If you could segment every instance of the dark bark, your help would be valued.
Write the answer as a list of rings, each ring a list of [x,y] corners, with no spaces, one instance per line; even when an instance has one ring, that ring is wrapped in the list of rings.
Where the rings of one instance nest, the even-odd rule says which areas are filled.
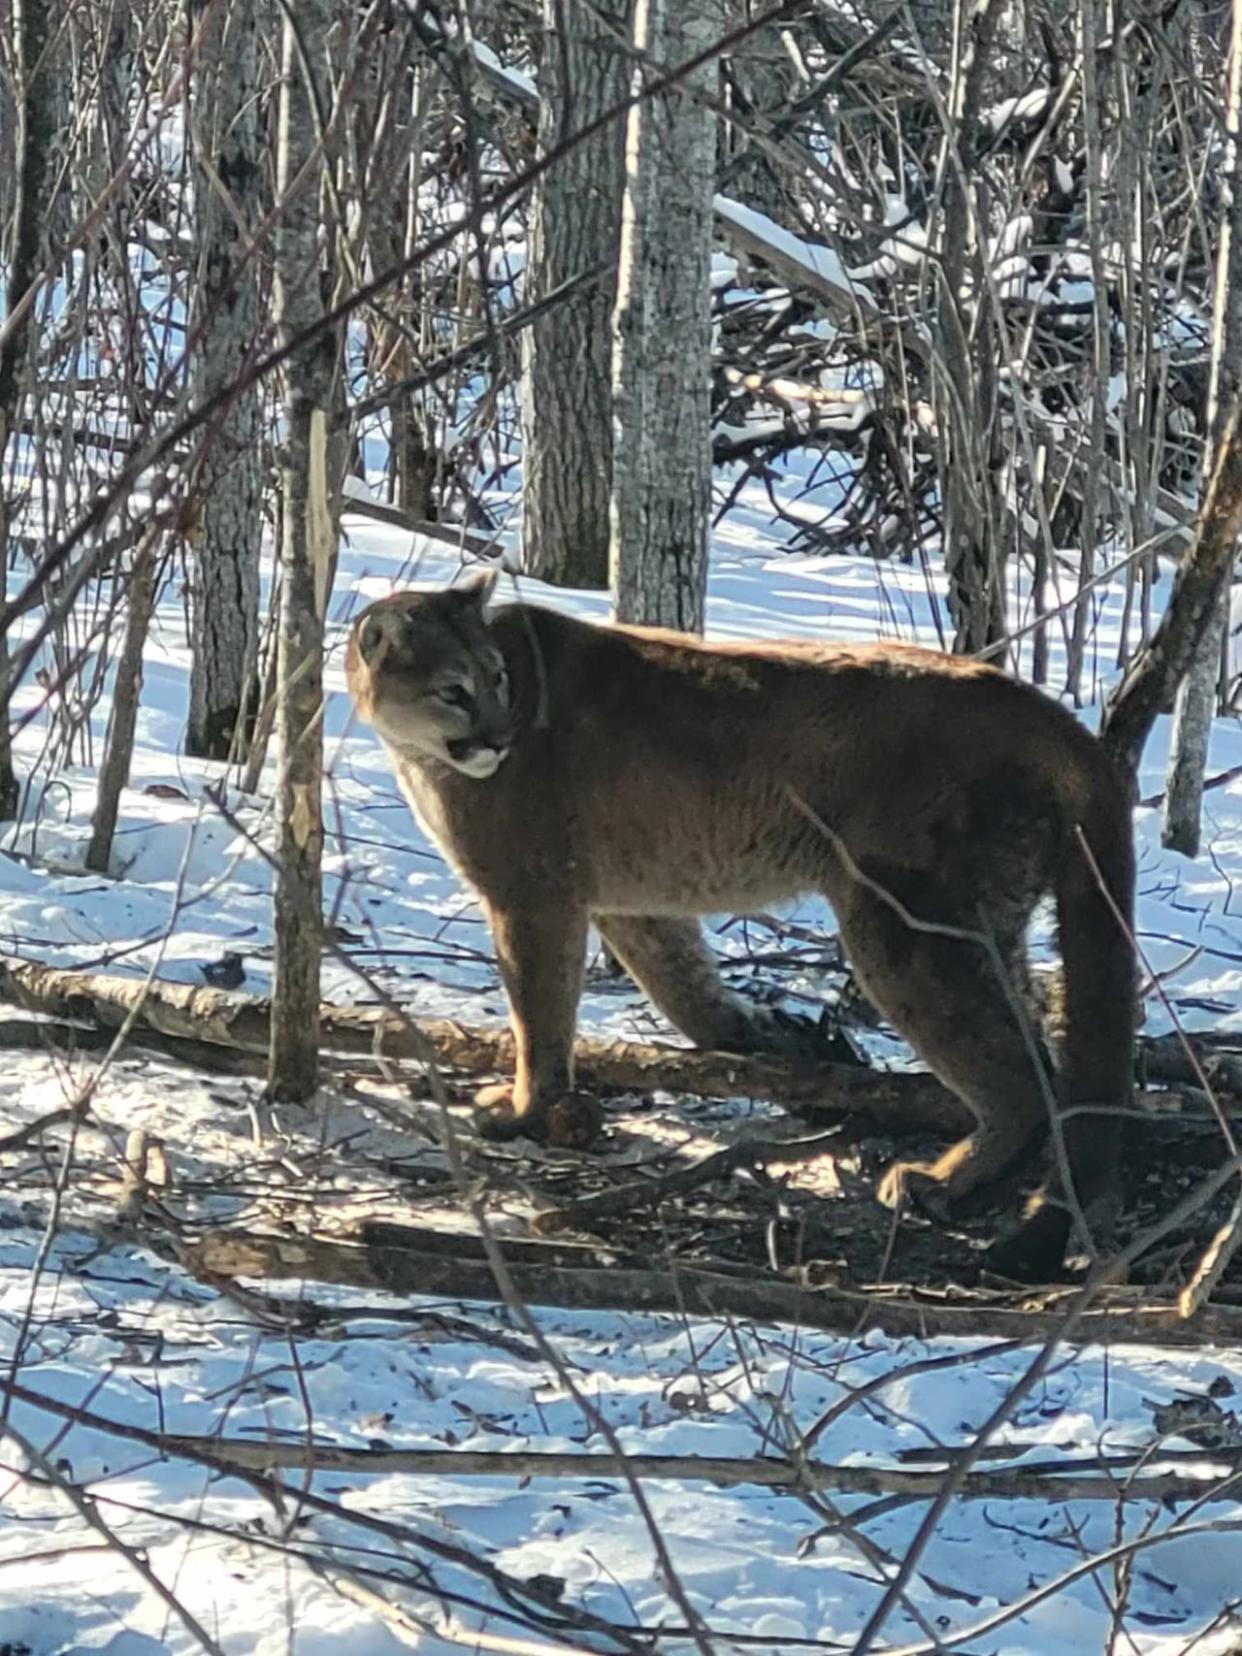
[[[199,261],[191,313],[197,336],[193,368],[196,400],[205,402],[236,381],[251,359],[259,337],[258,266],[248,247],[249,235],[260,219],[262,182],[257,65],[259,6],[248,3],[196,5],[197,62],[193,79],[195,182]],[[263,474],[258,386],[252,385],[229,400],[203,433],[194,483],[198,511],[191,612],[190,708],[186,752],[219,761],[244,755],[253,732]]]
[[[278,739],[277,854],[274,900],[274,983],[268,1089],[274,1098],[302,1102],[312,1094],[318,1078],[319,980],[322,931],[322,685],[323,617],[335,533],[328,478],[328,437],[334,361],[334,335],[326,330],[292,352],[285,369],[286,432],[281,479],[283,520],[280,553],[276,734]],[[325,63],[332,12],[328,0],[306,0],[284,21],[277,175],[280,218],[276,238],[276,310],[282,343],[313,327],[323,314],[318,247],[320,181],[324,170],[314,114],[316,92],[306,79]]]
[[[720,122],[718,156],[721,189],[750,207],[783,222],[798,222],[797,195],[801,173],[796,145],[789,148],[787,160],[779,147],[780,123],[795,102],[799,90],[792,58],[781,38],[780,26],[773,25],[755,32],[724,61],[724,106],[732,118]],[[740,20],[752,15],[755,9],[748,0],[734,0],[730,11]]]
[[[1242,421],[1236,398],[1221,428],[1194,540],[1177,570],[1166,611],[1147,649],[1137,658],[1106,709],[1101,736],[1107,750],[1134,783],[1143,748],[1154,723],[1189,670],[1197,648],[1210,629],[1231,578],[1242,521]]]
[[[18,419],[30,333],[33,289],[40,273],[42,235],[50,204],[47,196],[54,131],[54,109],[46,56],[54,15],[51,7],[34,0],[11,0],[11,43],[17,87],[16,106],[17,158],[12,242],[8,252],[6,332],[0,342],[0,480],[6,477],[8,441]],[[14,770],[7,714],[0,716],[0,822],[15,819],[21,793]],[[8,506],[3,485],[0,481],[0,607],[6,602],[10,538]],[[7,708],[10,668],[7,634],[0,632],[0,685]]]
[[[715,167],[715,119],[694,94],[715,92],[718,66],[709,60],[667,92],[632,106],[626,127],[626,181],[614,332],[614,470],[611,509],[611,580],[617,619],[701,631],[705,605],[710,497],[710,265]],[[644,62],[665,69],[694,58],[722,34],[721,0],[635,0],[634,43]],[[653,70],[642,66],[635,73],[636,93]]]
[[[1185,677],[1178,687],[1168,771],[1162,835],[1163,844],[1193,857],[1199,849],[1203,789],[1212,721],[1217,705],[1221,651],[1225,635],[1228,599],[1225,583],[1197,646]],[[1207,424],[1210,432],[1237,397],[1242,377],[1242,172],[1239,168],[1238,146],[1242,131],[1242,9],[1235,3],[1226,117],[1225,173],[1227,182],[1218,243],[1212,367]]]
[[[614,301],[624,173],[624,127],[617,121],[566,155],[537,181],[532,198],[525,301],[536,302],[582,273],[601,272],[552,311],[538,317],[523,335],[522,423],[523,445],[523,567],[538,578],[572,587],[605,588],[608,583],[609,513],[613,448],[610,320]],[[544,0],[538,143],[541,154],[624,97],[631,70],[623,45],[628,35],[629,0],[607,0],[600,6]]]
[[[742,1276],[680,1263],[673,1269],[577,1266],[560,1262],[511,1264],[506,1271],[515,1293],[527,1304],[788,1322],[857,1336],[866,1327],[882,1328],[893,1336],[1013,1338],[1040,1342],[1064,1328],[1074,1289],[1015,1295],[959,1288],[939,1299],[894,1288],[839,1286],[830,1281],[809,1285],[748,1267]],[[311,1280],[362,1288],[492,1301],[499,1297],[492,1267],[466,1243],[456,1255],[427,1245],[427,1233],[375,1221],[365,1225],[356,1240],[211,1231],[184,1256],[192,1268],[210,1276]],[[1231,1306],[1205,1306],[1188,1322],[1168,1296],[1137,1297],[1133,1289],[1100,1288],[1090,1306],[1078,1309],[1074,1338],[1201,1347],[1205,1340],[1236,1341],[1242,1328],[1242,1312]],[[551,1258],[564,1245],[549,1245]]]
[[[942,159],[943,197],[942,267],[937,312],[937,354],[933,363],[933,394],[939,433],[939,463],[944,502],[944,555],[957,652],[981,653],[1006,635],[1004,556],[1001,535],[1003,515],[994,482],[998,461],[998,427],[989,292],[985,276],[986,249],[981,246],[978,227],[988,223],[978,160],[981,136],[979,116],[998,0],[960,0],[955,16],[958,61],[949,104],[950,123]]]
[[[157,531],[146,533],[135,553],[128,589],[124,637],[116,669],[105,755],[100,770],[96,805],[85,862],[88,869],[102,873],[108,872],[122,789],[128,784],[142,683],[142,658],[158,589]]]

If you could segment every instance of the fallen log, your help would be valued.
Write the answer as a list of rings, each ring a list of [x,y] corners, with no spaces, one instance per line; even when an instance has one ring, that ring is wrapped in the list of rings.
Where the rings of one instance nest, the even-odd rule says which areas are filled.
[[[333,1471],[360,1476],[390,1474],[417,1477],[605,1480],[627,1478],[676,1480],[728,1488],[750,1486],[930,1500],[938,1493],[946,1469],[828,1463],[812,1458],[750,1457],[625,1453],[606,1451],[411,1449],[338,1443],[321,1439],[287,1441],[163,1432],[59,1400],[13,1380],[0,1382],[3,1393],[30,1408],[104,1435],[144,1444],[157,1455],[190,1459],[219,1471]],[[1236,1453],[1196,1452],[1187,1473],[1135,1473],[1136,1453],[1102,1456],[1087,1462],[1067,1460],[1064,1471],[1052,1464],[1043,1472],[1020,1467],[969,1472],[958,1493],[961,1499],[1103,1500],[1115,1505],[1121,1501],[1236,1500]],[[946,1450],[939,1457],[947,1466],[958,1451]]]
[[[672,1263],[667,1269],[616,1261],[612,1251],[583,1244],[499,1241],[511,1289],[524,1304],[568,1309],[673,1314],[762,1323],[785,1323],[855,1337],[872,1327],[896,1337],[981,1337],[1038,1341],[1058,1332],[1078,1289],[1063,1287],[1013,1293],[953,1287],[938,1291],[815,1284],[813,1265],[804,1272],[805,1285],[790,1276],[748,1268],[735,1270]],[[268,1234],[219,1228],[177,1245],[177,1257],[192,1274],[217,1284],[235,1277],[307,1281],[456,1300],[496,1301],[502,1297],[479,1239],[459,1236],[430,1238],[425,1230],[372,1220],[348,1239]],[[1078,1317],[1073,1343],[1117,1342],[1200,1348],[1209,1343],[1234,1344],[1242,1337],[1242,1308],[1226,1305],[1202,1306],[1191,1321],[1182,1319],[1174,1296],[1128,1287],[1106,1287]]]
[[[795,1063],[784,1059],[739,1056],[652,1044],[582,1039],[574,1046],[578,1078],[585,1087],[605,1091],[670,1091],[709,1097],[741,1097],[776,1102],[800,1113],[837,1117],[858,1113],[886,1130],[926,1129],[950,1135],[967,1131],[972,1123],[964,1107],[931,1076],[829,1063]],[[269,1008],[266,999],[209,987],[58,968],[0,955],[0,1000],[47,1017],[117,1030],[131,1018],[137,1039],[147,1030],[167,1041],[194,1042],[265,1056],[269,1037]],[[513,1072],[513,1036],[506,1027],[473,1027],[442,1019],[418,1020],[378,1007],[325,1006],[321,1007],[321,1041],[325,1052],[436,1065],[472,1076]]]
[[[665,1091],[704,1097],[738,1097],[777,1103],[801,1116],[833,1120],[852,1114],[887,1132],[922,1130],[953,1136],[970,1130],[974,1123],[961,1103],[928,1074],[877,1070],[859,1066],[708,1052],[662,1044],[579,1039],[575,1046],[576,1074],[585,1088],[602,1091]],[[132,1019],[134,1039],[172,1057],[180,1044],[193,1062],[214,1048],[224,1056],[218,1067],[264,1074],[269,1036],[269,1005],[265,998],[210,987],[55,967],[0,954],[0,1000],[59,1023],[52,1038],[64,1038],[74,1024],[83,1027],[82,1046],[98,1044],[88,1032],[96,1027],[113,1032]],[[436,1066],[470,1076],[513,1073],[513,1037],[505,1026],[469,1026],[445,1019],[420,1020],[382,1007],[321,1006],[321,1043],[325,1055]],[[1218,1094],[1242,1090],[1242,1044],[1237,1036],[1194,1036],[1195,1055]],[[1200,1074],[1178,1037],[1164,1036],[1140,1042],[1140,1071],[1146,1078],[1182,1086]],[[23,1034],[4,1044],[36,1045],[44,1036]]]

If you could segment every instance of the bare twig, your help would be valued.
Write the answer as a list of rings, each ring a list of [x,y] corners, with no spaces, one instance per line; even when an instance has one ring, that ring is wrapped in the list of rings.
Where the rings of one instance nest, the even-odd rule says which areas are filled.
[[[263,1471],[313,1468],[369,1476],[388,1474],[419,1477],[596,1479],[629,1473],[638,1478],[702,1482],[721,1488],[740,1487],[827,1489],[850,1494],[903,1495],[925,1500],[937,1491],[944,1467],[920,1469],[755,1457],[592,1452],[359,1449],[316,1439],[309,1457],[307,1443],[159,1432],[138,1427],[43,1396],[30,1388],[11,1382],[13,1399],[90,1429],[140,1443],[164,1455],[206,1461],[218,1467]],[[1125,1500],[1159,1502],[1203,1498],[1206,1473],[1220,1476],[1209,1488],[1212,1499],[1237,1499],[1237,1454],[1198,1453],[1193,1471],[1132,1477],[1134,1457],[1099,1457],[1097,1473],[1012,1470],[974,1472],[961,1484],[964,1499]]]

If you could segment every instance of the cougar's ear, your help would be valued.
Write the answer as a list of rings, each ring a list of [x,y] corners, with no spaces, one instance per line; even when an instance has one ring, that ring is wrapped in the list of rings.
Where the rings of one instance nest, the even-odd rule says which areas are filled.
[[[375,613],[364,616],[356,627],[356,636],[358,648],[364,661],[369,661],[378,649],[385,635],[385,628],[380,614]]]
[[[463,606],[481,612],[491,595],[499,576],[499,570],[494,568],[485,568],[471,574],[449,590],[451,596]]]

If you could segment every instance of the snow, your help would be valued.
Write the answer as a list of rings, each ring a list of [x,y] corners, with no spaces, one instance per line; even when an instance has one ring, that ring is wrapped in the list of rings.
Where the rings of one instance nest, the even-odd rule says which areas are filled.
[[[881,244],[876,258],[850,270],[850,279],[856,282],[867,281],[894,276],[902,265],[921,266],[926,256],[929,237],[927,227],[910,218],[899,198],[890,198],[889,211],[886,215],[886,221],[901,223],[901,228]]]
[[[33,1309],[41,1340],[20,1371],[25,1388],[98,1417],[228,1442],[317,1443],[411,1449],[598,1451],[604,1446],[547,1360],[491,1349],[507,1320],[487,1305],[453,1307],[474,1326],[470,1338],[437,1337],[430,1306],[427,1326],[385,1322],[384,1312],[318,1289],[316,1303],[339,1308],[340,1322],[296,1341],[263,1328],[215,1295],[123,1248],[90,1260],[84,1239],[61,1237],[33,1300],[19,1240],[0,1249],[0,1313],[7,1327]],[[287,1478],[285,1515],[239,1478],[218,1478],[188,1457],[156,1460],[146,1448],[15,1402],[9,1424],[94,1494],[97,1513],[176,1588],[183,1605],[230,1651],[276,1651],[296,1602],[294,1649],[309,1650],[347,1630],[362,1653],[396,1648],[380,1619],[343,1611],[334,1591],[297,1565],[303,1551],[347,1569],[381,1541],[370,1521],[382,1517],[384,1560],[406,1577],[397,1601],[437,1629],[448,1592],[487,1597],[471,1560],[485,1560],[517,1584],[542,1575],[564,1582],[565,1602],[626,1628],[679,1620],[654,1568],[650,1540],[623,1480],[612,1471],[572,1481],[484,1476],[319,1473],[309,1486],[328,1503],[295,1519],[302,1475]],[[862,1407],[845,1408],[814,1445],[818,1460],[874,1467],[965,1442],[1028,1359],[1016,1354],[941,1342],[958,1365],[918,1374],[922,1346],[873,1335],[861,1344],[792,1330],[711,1327],[670,1317],[612,1317],[541,1311],[536,1324],[626,1451],[748,1457],[778,1453],[863,1386],[888,1380]],[[760,1639],[849,1640],[876,1599],[876,1577],[847,1530],[823,1530],[833,1510],[856,1510],[860,1497],[804,1499],[791,1492],[652,1479],[644,1491],[690,1601],[725,1650],[732,1632]],[[1143,1624],[1187,1631],[1236,1592],[1236,1540],[1228,1530],[1150,1547],[1178,1518],[1155,1503],[1052,1505],[1016,1500],[1003,1507],[1004,1542],[986,1540],[1000,1504],[965,1500],[952,1506],[910,1589],[909,1602],[932,1626],[979,1622],[1123,1537],[1146,1540],[1128,1594],[1137,1650],[1175,1649]],[[111,1554],[81,1553],[82,1531],[56,1495],[28,1481],[8,1490],[0,1539],[0,1640],[42,1651],[103,1648],[120,1627],[164,1650],[193,1649],[187,1635]],[[1174,1377],[1165,1353],[1084,1353],[1049,1376],[1037,1398],[996,1442],[1040,1459],[1150,1445],[1149,1401],[1183,1385],[1242,1384],[1242,1356],[1207,1351],[1182,1360]],[[1101,1649],[1108,1608],[1089,1572],[1006,1626],[1006,1651]],[[873,1546],[900,1557],[920,1514],[907,1505],[866,1526]],[[889,1637],[918,1640],[918,1622],[897,1614]],[[503,1627],[501,1606],[473,1625]],[[706,1395],[710,1407],[688,1410],[682,1396]],[[429,1635],[425,1650],[451,1650],[453,1641]],[[1225,1651],[1225,1633],[1200,1648]],[[454,1557],[427,1558],[438,1542]],[[660,1648],[692,1648],[673,1635]]]
[[[807,1451],[815,1463],[860,1468],[927,1466],[965,1446],[1029,1367],[1034,1353],[981,1340],[850,1338],[785,1326],[535,1308],[526,1327],[501,1307],[275,1281],[256,1299],[206,1284],[114,1220],[119,1153],[135,1128],[163,1141],[171,1208],[265,1232],[291,1203],[331,1229],[374,1211],[471,1225],[412,1101],[402,1129],[327,1088],[320,1109],[271,1115],[255,1084],[129,1053],[111,1063],[74,1135],[70,1177],[55,1198],[68,1128],[2,1153],[6,1190],[0,1210],[0,1339],[11,1396],[0,1449],[0,1650],[141,1655],[203,1648],[187,1617],[228,1653],[425,1650],[694,1650],[687,1605],[713,1652],[853,1647],[927,1507],[832,1491],[705,1483],[687,1474],[643,1480],[646,1515],[617,1471],[536,1477],[527,1460],[485,1473],[284,1469],[226,1474],[187,1446],[159,1451],[107,1424],[231,1444],[581,1454],[631,1453],[749,1458]],[[191,982],[227,949],[243,954],[247,990],[271,987],[269,824],[263,805],[229,792],[222,812],[206,792],[218,769],[179,754],[188,678],[181,591],[165,589],[148,653],[133,783],[123,799],[115,879],[73,874],[88,832],[95,774],[86,764],[49,779],[42,693],[32,681],[19,694],[18,762],[34,780],[24,819],[0,859],[0,948],[49,961]],[[1194,1508],[1147,1499],[1038,1501],[1016,1495],[951,1501],[879,1644],[1043,1655],[1110,1648],[1116,1599],[1122,1649],[1152,1656],[1237,1650],[1239,1502],[1225,1493]],[[461,564],[443,545],[347,515],[327,658],[327,905],[346,945],[325,969],[324,995],[340,1001],[394,991],[414,1014],[499,1021],[504,1005],[482,917],[409,818],[375,740],[350,714],[340,669],[344,630],[357,607],[400,584],[442,584]],[[709,611],[712,635],[937,639],[944,589],[916,565],[784,553],[766,487],[747,483],[716,531]],[[991,1470],[1140,1451],[1143,1477],[1177,1468],[1151,1410],[1180,1396],[1237,1398],[1242,1353],[1126,1345],[1064,1350],[991,1442]],[[1157,809],[1139,810],[1139,922],[1144,951],[1185,1026],[1242,1029],[1242,927],[1235,895],[1242,858],[1242,775],[1209,791],[1205,857],[1192,864],[1161,850]],[[6,1131],[60,1109],[96,1074],[96,1057],[5,1049]],[[1113,680],[1123,592],[1119,578],[1096,589],[1084,687],[1095,700]],[[581,1015],[591,1032],[632,1035],[655,1027],[639,996],[593,974]],[[507,574],[499,592],[605,620],[605,595],[556,593]],[[1236,720],[1215,728],[1210,773],[1242,767]],[[527,1214],[493,1193],[488,1217],[499,1235],[522,1234]],[[28,1462],[23,1444],[90,1500],[80,1512]],[[1143,766],[1143,794],[1159,792],[1167,737],[1162,723]],[[804,478],[793,468],[780,482],[793,518]],[[105,697],[90,717],[96,758],[108,715]],[[791,987],[813,1000],[822,988],[811,969]],[[1205,1495],[1231,1463],[1204,1460]],[[658,1558],[652,1527],[666,1542],[677,1587]],[[1147,1030],[1167,1028],[1168,1012],[1151,1002]],[[80,1409],[90,1423],[49,1412],[57,1403]],[[380,1171],[404,1158],[405,1182]],[[811,903],[800,920],[831,922]]]
[[[499,80],[503,81],[518,100],[528,104],[537,102],[538,95],[535,83],[531,76],[520,70],[503,64],[495,52],[482,41],[473,38],[470,42],[470,49],[479,64]]]
[[[1042,118],[1053,100],[1053,90],[1046,88],[1036,88],[1025,94],[1000,101],[986,109],[981,117],[984,127],[997,134],[1012,123],[1028,124]]]
[[[718,221],[731,226],[743,234],[761,255],[766,249],[777,264],[777,272],[784,277],[789,265],[799,268],[820,287],[835,290],[841,298],[870,309],[875,304],[869,293],[856,287],[853,277],[836,254],[826,247],[808,242],[790,232],[762,213],[722,194],[714,197],[714,210]]]

